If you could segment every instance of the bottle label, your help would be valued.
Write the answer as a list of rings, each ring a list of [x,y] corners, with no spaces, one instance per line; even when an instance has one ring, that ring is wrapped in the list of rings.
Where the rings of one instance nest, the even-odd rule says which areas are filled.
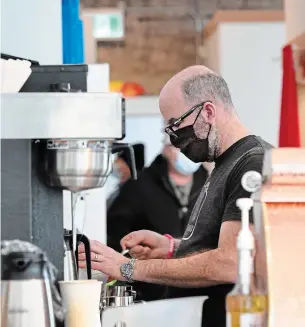
[[[228,313],[226,315],[226,327],[233,327],[232,322],[231,315],[232,314]]]
[[[263,327],[264,325],[264,315],[259,313],[244,313],[240,314],[239,324],[235,326],[235,325],[232,324],[232,318],[230,313],[227,313],[226,318],[226,327]]]
[[[263,323],[264,323],[263,319],[263,315],[258,313],[245,313],[240,315],[240,327],[263,327]]]

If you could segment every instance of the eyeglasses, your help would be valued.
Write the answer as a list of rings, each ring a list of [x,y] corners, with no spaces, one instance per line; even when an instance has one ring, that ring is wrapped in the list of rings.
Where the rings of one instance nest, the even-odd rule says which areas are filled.
[[[176,119],[171,123],[165,127],[165,133],[169,135],[171,137],[178,138],[178,136],[174,128],[178,128],[181,123],[196,110],[199,108],[201,109],[199,111],[194,122],[196,121],[200,113],[204,106],[204,104],[212,101],[205,101],[201,103],[194,106],[178,118]]]

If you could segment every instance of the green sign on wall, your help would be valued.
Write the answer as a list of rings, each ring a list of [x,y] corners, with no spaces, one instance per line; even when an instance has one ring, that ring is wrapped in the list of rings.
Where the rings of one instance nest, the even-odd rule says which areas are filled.
[[[111,12],[107,13],[102,13],[98,14],[93,17],[93,34],[95,38],[100,39],[113,39],[120,38],[124,37],[124,21],[123,12]]]

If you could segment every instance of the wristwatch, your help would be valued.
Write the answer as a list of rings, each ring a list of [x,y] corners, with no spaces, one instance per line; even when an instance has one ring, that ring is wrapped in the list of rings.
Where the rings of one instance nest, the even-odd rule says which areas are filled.
[[[133,282],[132,276],[134,271],[134,267],[136,260],[135,258],[132,258],[129,262],[122,264],[120,268],[121,274],[129,283],[133,283],[134,281]]]

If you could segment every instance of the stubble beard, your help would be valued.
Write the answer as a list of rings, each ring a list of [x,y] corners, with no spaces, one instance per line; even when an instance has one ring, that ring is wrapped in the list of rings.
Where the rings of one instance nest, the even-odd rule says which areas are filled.
[[[208,142],[209,142],[209,146],[208,157],[207,162],[213,162],[219,157],[221,153],[220,144],[220,136],[218,131],[216,127],[212,125],[211,129]]]

